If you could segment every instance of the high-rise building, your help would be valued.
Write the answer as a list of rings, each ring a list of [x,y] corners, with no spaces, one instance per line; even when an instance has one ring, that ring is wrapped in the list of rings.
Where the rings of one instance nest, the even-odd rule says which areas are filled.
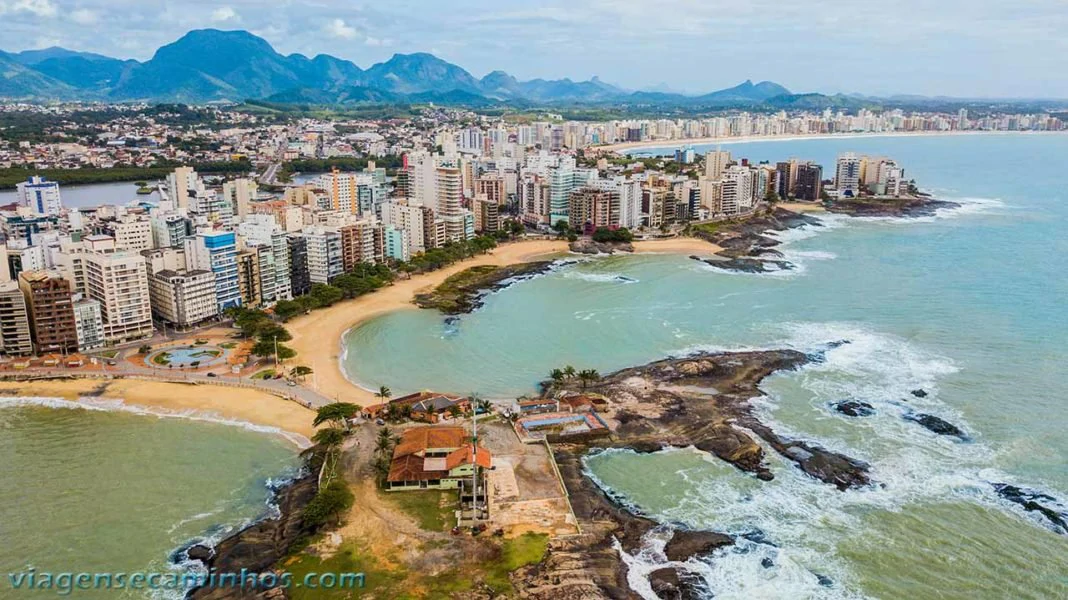
[[[797,199],[808,201],[820,201],[822,194],[822,166],[809,162],[799,164],[797,168],[797,182],[794,194]]]
[[[0,351],[9,356],[24,356],[33,354],[33,341],[30,326],[30,317],[27,310],[25,297],[19,283],[15,281],[0,282]]]
[[[215,276],[211,271],[205,270],[178,271],[169,269],[165,269],[154,273],[149,279],[149,285],[153,313],[160,319],[178,328],[188,328],[218,315],[219,311],[216,295]]]
[[[506,203],[507,199],[505,188],[505,180],[495,174],[488,174],[476,179],[475,184],[475,195],[484,195],[487,200],[501,206]]]
[[[247,178],[240,178],[224,183],[222,189],[222,195],[225,200],[231,204],[233,213],[237,218],[238,221],[242,221],[250,212],[250,208],[251,202],[257,197],[257,185],[255,181]]]
[[[384,225],[385,255],[389,258],[398,261],[407,262],[410,258],[410,235],[408,230],[396,227],[392,225]]]
[[[620,224],[620,198],[618,192],[585,187],[571,192],[569,199],[569,220],[572,227],[581,229],[590,234],[599,227],[618,228]]]
[[[307,240],[302,234],[287,234],[286,239],[288,247],[290,263],[289,273],[290,277],[291,292],[293,296],[304,295],[310,291],[311,284],[307,250]]]
[[[187,264],[190,270],[210,270],[215,276],[216,300],[220,314],[230,307],[241,306],[241,297],[238,279],[236,239],[234,232],[199,232],[194,236],[184,240]]]
[[[191,190],[194,194],[203,188],[198,175],[192,167],[185,166],[176,168],[167,178],[167,187],[168,199],[172,203],[174,208],[186,209],[190,204]]]
[[[342,267],[345,272],[353,271],[359,263],[377,263],[382,262],[384,254],[384,238],[381,225],[370,220],[362,220],[337,228],[341,241]]]
[[[18,183],[16,187],[20,204],[29,207],[36,213],[40,215],[59,215],[62,211],[63,207],[58,183],[39,176],[31,176],[24,182]]]
[[[110,234],[115,239],[116,249],[125,250],[136,252],[153,248],[152,225],[150,220],[142,217],[131,215],[125,215],[118,220],[109,222],[107,228]]]
[[[178,213],[154,214],[150,220],[150,224],[152,235],[153,248],[162,248],[182,245],[184,239],[193,233],[192,222],[186,217]]]
[[[306,239],[306,252],[309,280],[311,284],[320,283],[326,283],[344,272],[341,239],[339,232],[335,228],[317,227],[308,227],[300,234]]]
[[[860,192],[860,178],[861,160],[855,153],[846,153],[838,156],[835,179],[835,187],[839,195],[843,197],[856,197]]]
[[[89,298],[77,298],[73,305],[79,350],[84,352],[105,346],[106,340],[100,302]]]
[[[28,310],[35,350],[39,354],[58,352],[65,353],[78,351],[78,341],[72,297],[71,284],[58,273],[42,271],[25,271],[19,274],[19,285],[23,293]]]
[[[722,178],[723,174],[731,160],[731,153],[728,151],[712,150],[705,154],[705,176],[713,180],[718,180]]]
[[[472,211],[474,218],[474,229],[478,232],[494,232],[500,230],[501,226],[500,214],[500,205],[482,195],[477,195],[472,202]]]
[[[436,217],[441,219],[445,224],[445,236],[447,242],[466,240],[466,236],[464,219],[461,172],[459,168],[448,166],[441,166],[436,169],[437,208],[435,212]]]
[[[379,208],[381,222],[385,225],[408,231],[409,249],[409,254],[415,254],[424,251],[424,236],[422,210],[419,206],[410,206],[394,202],[389,202],[381,204]]]
[[[739,214],[753,207],[754,174],[751,168],[744,166],[736,165],[728,168],[723,174],[723,180],[721,194],[721,208],[723,213],[729,215]]]

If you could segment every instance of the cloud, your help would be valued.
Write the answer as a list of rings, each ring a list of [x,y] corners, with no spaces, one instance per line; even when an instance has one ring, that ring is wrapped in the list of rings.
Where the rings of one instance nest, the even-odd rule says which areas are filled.
[[[9,1],[0,1],[0,14],[11,13],[27,13],[32,14],[38,17],[47,18],[55,17],[58,13],[58,10],[51,0],[13,0]]]
[[[335,18],[328,22],[323,28],[325,33],[332,37],[344,39],[354,39],[358,36],[358,32],[354,27],[347,25],[343,19]]]
[[[213,11],[211,15],[211,19],[213,22],[238,21],[240,18],[234,9],[228,6],[223,6]]]
[[[364,42],[366,46],[378,47],[391,45],[392,41],[387,39],[376,38],[374,37],[368,36]]]
[[[80,25],[91,25],[96,23],[100,19],[97,13],[88,9],[77,9],[70,13],[70,20]]]

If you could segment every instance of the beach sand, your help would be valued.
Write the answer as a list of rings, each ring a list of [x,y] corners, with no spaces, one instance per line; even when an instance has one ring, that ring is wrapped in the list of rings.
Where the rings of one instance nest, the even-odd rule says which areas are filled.
[[[818,203],[800,202],[781,202],[774,205],[776,207],[799,213],[821,213],[826,212],[822,204]]]
[[[636,241],[634,245],[636,253],[650,253],[679,254],[707,256],[722,250],[720,246],[701,239],[688,237],[679,237],[659,240],[641,241]]]
[[[105,379],[85,379],[49,380],[28,382],[10,381],[0,382],[0,395],[9,396],[59,398],[77,401],[88,395],[95,399],[121,399],[124,404],[170,413],[193,413],[207,417],[246,422],[256,425],[272,427],[308,438],[315,432],[312,423],[314,412],[295,402],[289,401],[258,390],[226,386],[198,385],[129,379],[103,380]]]
[[[292,320],[286,324],[294,339],[288,344],[299,353],[293,363],[312,367],[314,374],[308,377],[306,384],[327,397],[364,406],[381,403],[373,392],[359,387],[346,378],[340,367],[341,339],[344,333],[362,322],[389,312],[399,310],[419,310],[411,301],[416,293],[433,288],[450,276],[465,269],[480,265],[506,265],[564,255],[568,251],[566,241],[538,240],[507,244],[497,248],[489,254],[464,261],[441,270],[414,276],[409,280],[399,279],[391,286],[357,298],[339,303],[329,309],[315,311]],[[721,248],[713,244],[693,238],[672,238],[671,239],[635,243],[637,253],[713,254]]]

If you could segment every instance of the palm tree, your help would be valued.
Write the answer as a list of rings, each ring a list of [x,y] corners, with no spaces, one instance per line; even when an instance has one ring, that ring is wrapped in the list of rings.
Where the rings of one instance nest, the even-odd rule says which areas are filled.
[[[376,397],[384,400],[388,400],[392,395],[391,391],[389,387],[382,385],[384,386],[380,386],[379,391],[375,395]]]
[[[313,372],[312,368],[305,366],[297,366],[291,369],[291,375],[300,379],[303,381],[305,377]]]
[[[342,425],[347,432],[350,429],[349,420],[359,412],[359,408],[355,404],[335,402],[318,408],[317,414],[313,422],[313,426],[317,426],[329,420]]]
[[[590,369],[586,369],[577,374],[582,383],[582,388],[585,389],[589,383],[594,382],[600,379],[600,375],[596,370]]]
[[[325,447],[330,451],[342,444],[346,435],[345,431],[334,427],[319,429],[312,437],[312,441]]]
[[[391,454],[392,449],[399,439],[388,427],[382,427],[377,434],[375,445],[375,453],[386,455]]]
[[[563,370],[563,373],[566,379],[573,379],[576,375],[576,369],[570,365],[566,365]]]
[[[562,384],[566,377],[563,371],[557,368],[558,369],[553,369],[550,373],[550,377],[555,384]]]

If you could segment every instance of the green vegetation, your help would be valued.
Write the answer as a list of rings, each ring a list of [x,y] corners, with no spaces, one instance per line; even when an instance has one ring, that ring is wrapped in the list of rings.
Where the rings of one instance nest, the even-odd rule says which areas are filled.
[[[596,242],[605,242],[628,243],[633,242],[633,234],[626,228],[621,228],[613,230],[606,227],[598,227],[592,235],[592,239]]]
[[[238,344],[235,342],[227,342],[219,344],[220,347],[224,349],[232,349],[236,348]]]
[[[468,312],[475,308],[478,296],[481,292],[492,287],[509,278],[537,273],[545,269],[550,263],[542,261],[505,266],[483,265],[471,267],[449,277],[431,292],[416,295],[415,300],[416,304],[423,308],[437,309],[447,314],[458,314]]]
[[[170,364],[170,356],[171,356],[169,352],[161,352],[152,357],[152,363],[162,366],[166,366]]]
[[[116,166],[109,168],[86,167],[74,169],[40,169],[25,167],[0,168],[0,189],[11,189],[31,176],[38,175],[65,185],[135,181],[164,179],[173,169],[185,163],[166,161],[158,161],[151,167]],[[236,161],[191,163],[199,173],[246,173],[252,170],[252,164],[246,159]]]
[[[410,598],[404,585],[407,575],[404,571],[379,567],[380,560],[353,542],[347,542],[341,546],[333,556],[325,559],[319,556],[304,553],[284,564],[283,569],[291,573],[294,581],[301,581],[310,573],[365,573],[365,586],[361,590],[312,588],[295,586],[287,591],[291,600],[347,600],[351,598],[364,596],[379,598]]]
[[[351,507],[354,501],[354,495],[343,479],[335,479],[328,485],[320,489],[304,509],[302,515],[304,524],[313,527],[318,527],[330,523],[339,524],[341,516]]]
[[[502,544],[500,557],[487,563],[486,568],[487,573],[485,583],[499,593],[506,593],[515,592],[507,575],[524,566],[540,563],[544,558],[548,549],[548,536],[544,534],[528,533],[521,536],[506,540]]]
[[[312,424],[317,427],[322,424],[327,422],[331,422],[347,431],[350,427],[349,426],[348,420],[359,414],[359,408],[356,404],[348,403],[337,402],[325,405],[319,408]]]
[[[277,372],[273,369],[264,369],[254,374],[249,378],[253,379],[260,380],[273,379]]]
[[[323,159],[301,159],[284,162],[280,173],[291,174],[295,172],[318,173],[330,172],[334,169],[344,172],[357,172],[365,170],[371,161],[375,162],[376,168],[384,168],[388,171],[394,171],[402,167],[402,158],[398,155],[363,157],[338,157]]]
[[[457,495],[456,491],[427,490],[425,491],[411,491],[390,493],[382,492],[381,496],[415,521],[423,530],[441,532],[446,531],[456,524],[454,513],[457,501]]]

